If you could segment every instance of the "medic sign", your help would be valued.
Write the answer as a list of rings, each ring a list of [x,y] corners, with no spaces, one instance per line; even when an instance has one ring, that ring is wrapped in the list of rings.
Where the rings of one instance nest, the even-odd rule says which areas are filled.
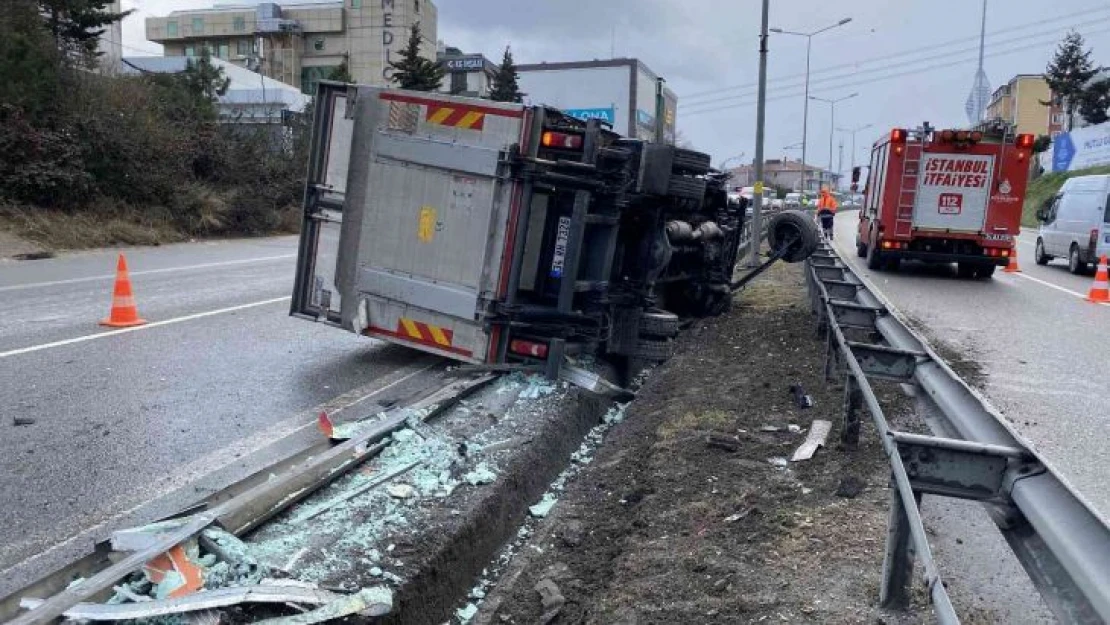
[[[986,217],[994,168],[994,155],[935,153],[925,152],[921,161],[913,220],[913,227],[972,232],[981,232]]]

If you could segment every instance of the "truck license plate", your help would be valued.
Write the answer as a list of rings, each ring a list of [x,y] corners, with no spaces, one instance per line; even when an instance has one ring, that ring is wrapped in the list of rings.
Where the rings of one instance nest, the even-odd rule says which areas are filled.
[[[559,218],[558,225],[557,234],[552,262],[550,272],[550,276],[554,278],[561,278],[563,274],[571,219],[565,216]]]
[[[1012,241],[1012,236],[1008,234],[993,234],[989,233],[985,235],[984,239],[991,241]]]

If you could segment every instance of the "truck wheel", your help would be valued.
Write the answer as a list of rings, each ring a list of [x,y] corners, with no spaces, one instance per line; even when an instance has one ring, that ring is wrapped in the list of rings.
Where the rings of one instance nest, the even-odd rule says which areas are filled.
[[[673,354],[674,341],[667,339],[660,340],[641,336],[631,357],[656,362],[661,362],[670,358]]]
[[[875,241],[872,241],[871,245],[867,246],[866,257],[866,262],[868,269],[875,271],[881,271],[884,265],[882,257]]]
[[[685,173],[695,175],[703,175],[709,172],[711,164],[711,155],[695,151],[679,148],[675,148],[673,154],[672,168],[675,173]]]
[[[1046,265],[1054,258],[1051,256],[1046,254],[1044,249],[1043,240],[1039,238],[1037,239],[1035,251],[1035,262],[1039,265]]]
[[[976,273],[976,277],[984,280],[991,279],[996,269],[996,265],[980,265],[977,269]]]
[[[901,258],[896,257],[890,258],[889,257],[884,260],[885,267],[888,271],[895,272],[899,270],[901,262]]]
[[[1087,263],[1081,260],[1079,248],[1077,245],[1073,244],[1070,249],[1069,254],[1069,270],[1072,274],[1079,275],[1086,273],[1088,269]]]
[[[957,264],[957,277],[961,279],[974,279],[976,272],[976,267],[970,263],[961,262]]]
[[[703,200],[706,190],[706,183],[705,179],[688,177],[680,175],[671,175],[668,186],[668,195],[677,199]]]
[[[856,248],[857,256],[860,258],[867,258],[868,249],[866,245],[859,241],[857,236]]]
[[[789,263],[796,263],[807,259],[818,248],[820,237],[817,228],[812,218],[799,210],[787,210],[774,215],[768,223],[768,245],[773,250],[777,250],[789,239],[793,238],[798,239],[782,259]]]
[[[641,336],[647,336],[669,338],[676,336],[679,332],[680,320],[678,316],[672,313],[661,310],[656,311],[647,311],[642,314],[639,331]]]

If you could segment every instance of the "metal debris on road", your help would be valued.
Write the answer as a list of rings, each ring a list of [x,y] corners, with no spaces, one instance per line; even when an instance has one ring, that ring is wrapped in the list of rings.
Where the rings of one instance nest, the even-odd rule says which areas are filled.
[[[376,479],[361,485],[341,495],[302,513],[292,519],[292,523],[300,523],[314,518],[338,505],[377,487],[388,481],[405,473],[420,465],[420,460],[402,467]]]
[[[393,591],[387,587],[380,586],[364,589],[354,594],[340,597],[313,611],[291,616],[259,621],[257,623],[264,625],[308,625],[327,622],[358,614],[362,616],[371,617],[383,616],[389,614],[393,607]]]
[[[823,420],[814,420],[811,425],[806,439],[803,443],[795,452],[791,458],[791,462],[796,462],[811,459],[816,452],[818,448],[823,447],[830,432],[832,427],[831,421]]]

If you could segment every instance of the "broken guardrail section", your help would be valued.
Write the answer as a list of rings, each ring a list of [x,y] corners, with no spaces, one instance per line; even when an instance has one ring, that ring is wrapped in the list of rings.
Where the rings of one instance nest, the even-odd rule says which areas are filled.
[[[891,464],[893,487],[880,600],[883,607],[895,609],[907,606],[915,556],[924,567],[924,580],[939,623],[959,623],[934,561],[918,507],[925,494],[981,501],[1054,615],[1063,623],[1110,623],[1110,528],[1087,502],[1011,428],[988,402],[959,378],[868,284],[845,264],[826,242],[808,260],[805,273],[812,311],[817,315],[818,334],[826,337],[826,380],[843,379],[845,396],[842,442],[847,448],[859,443],[861,410],[867,408]],[[872,387],[872,378],[918,385],[925,400],[932,403],[939,418],[929,421],[932,437],[891,430]]]

